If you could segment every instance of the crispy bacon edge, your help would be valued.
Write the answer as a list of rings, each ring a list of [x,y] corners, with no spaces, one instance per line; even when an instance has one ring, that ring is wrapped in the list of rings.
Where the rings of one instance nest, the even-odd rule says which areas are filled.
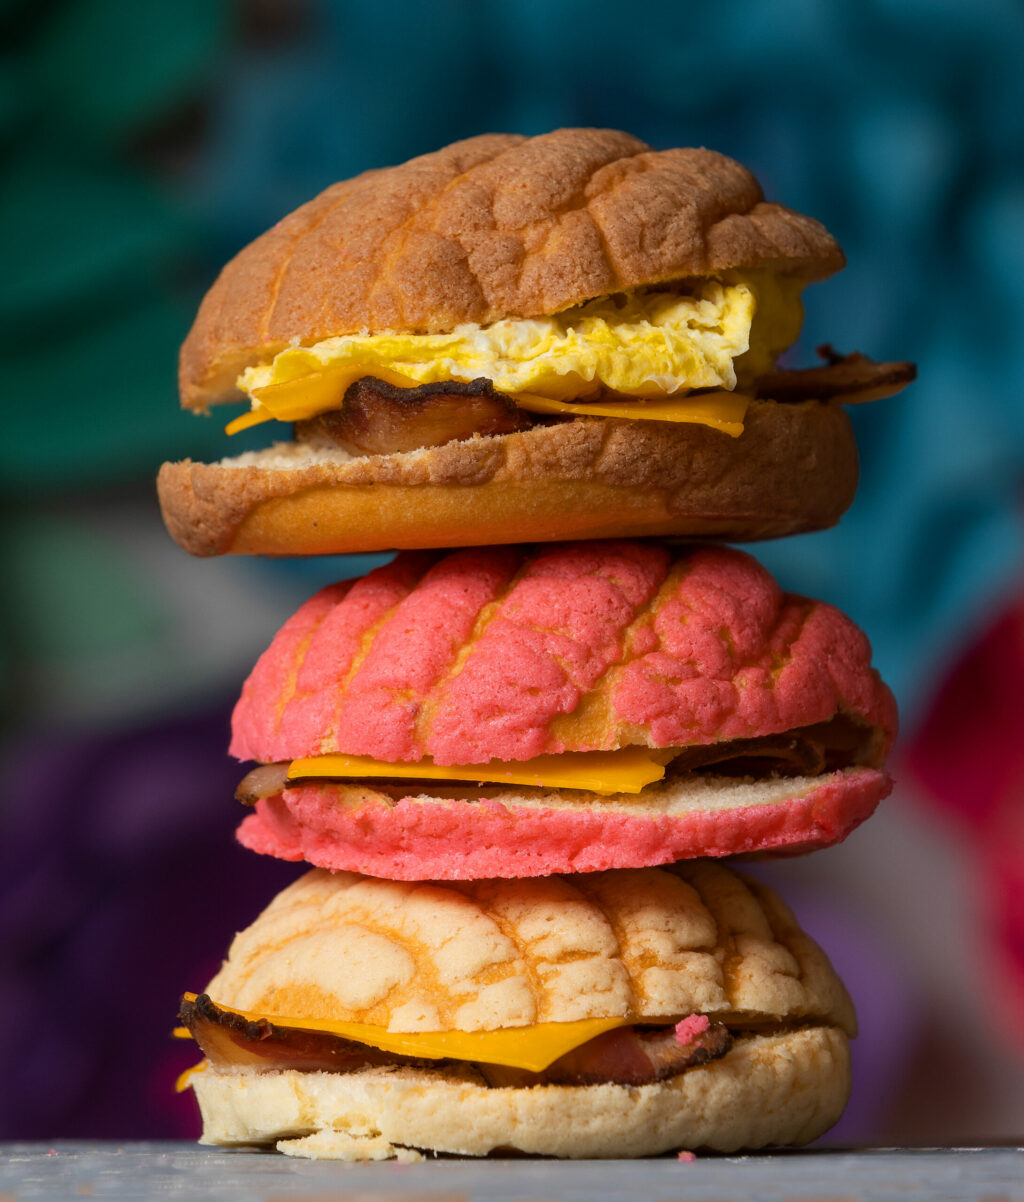
[[[755,380],[754,393],[756,397],[786,403],[808,400],[836,400],[846,404],[864,403],[895,395],[916,378],[917,367],[911,362],[876,362],[859,352],[843,355],[835,351],[829,343],[817,347],[817,354],[825,361],[825,366],[770,372]]]
[[[369,375],[349,385],[340,407],[294,424],[297,441],[335,444],[356,455],[401,453],[426,447],[434,447],[479,436],[503,435],[527,430],[535,423],[531,415],[518,408],[511,397],[497,391],[489,379],[479,378],[469,382],[445,381],[406,388],[393,385]]]

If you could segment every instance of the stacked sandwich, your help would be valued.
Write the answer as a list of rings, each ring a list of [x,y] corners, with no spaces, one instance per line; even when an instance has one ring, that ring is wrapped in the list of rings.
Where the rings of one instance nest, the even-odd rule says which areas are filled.
[[[333,186],[240,252],[209,292],[182,352],[182,402],[193,410],[246,396],[251,408],[228,428],[292,422],[292,439],[215,464],[165,464],[158,485],[169,531],[191,553],[314,554],[400,549],[392,563],[317,593],[280,630],[246,682],[233,719],[232,754],[255,765],[240,783],[241,841],[254,851],[314,865],[238,936],[205,993],[185,995],[180,1018],[205,1058],[187,1077],[201,1105],[206,1143],[271,1144],[290,1154],[360,1159],[509,1150],[570,1157],[647,1155],[685,1148],[731,1150],[810,1141],[837,1120],[848,1094],[853,1007],[826,958],[772,891],[720,863],[724,856],[804,853],[842,840],[884,798],[896,710],[862,633],[833,606],[785,593],[750,556],[706,540],[743,541],[821,528],[837,521],[856,489],[856,448],[843,404],[877,399],[903,387],[913,369],[824,350],[820,366],[780,371],[775,361],[800,333],[802,288],[842,267],[842,252],[819,223],[764,199],[752,175],[710,150],[659,151],[616,131],[564,130],[540,137],[485,136]]]

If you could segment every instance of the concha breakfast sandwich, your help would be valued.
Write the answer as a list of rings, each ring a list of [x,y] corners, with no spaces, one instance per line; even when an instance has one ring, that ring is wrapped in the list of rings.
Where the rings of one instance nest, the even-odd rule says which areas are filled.
[[[874,669],[866,636],[833,606],[785,593],[753,557],[723,546],[672,550],[654,542],[600,541],[405,553],[361,579],[327,587],[311,599],[285,624],[248,678],[233,716],[231,753],[258,765],[243,778],[236,796],[254,809],[238,829],[241,843],[260,853],[399,880],[521,877],[663,864],[686,857],[801,852],[835,843],[868,816],[891,787],[884,763],[897,727],[894,699]]]
[[[253,925],[236,937],[227,960],[202,995],[186,994],[180,1017],[206,1058],[185,1076],[203,1111],[203,1143],[274,1146],[291,1155],[346,1159],[417,1158],[422,1150],[478,1156],[498,1150],[574,1158],[645,1156],[683,1148],[723,1151],[805,1143],[826,1131],[841,1115],[849,1090],[848,1037],[856,1033],[849,996],[826,958],[772,891],[708,860],[668,868],[456,884],[388,882],[349,873],[310,872],[279,895]]]
[[[489,134],[334,185],[256,240],[227,265],[205,299],[180,355],[182,405],[199,413],[218,403],[248,399],[250,407],[228,430],[269,422],[273,445],[212,464],[166,463],[159,476],[160,500],[170,533],[191,553],[305,554],[509,543],[587,537],[678,536],[749,540],[826,527],[836,522],[854,495],[858,466],[852,428],[839,402],[870,400],[897,390],[914,375],[909,364],[882,364],[825,350],[826,364],[802,371],[777,371],[776,359],[800,334],[803,288],[844,265],[841,249],[820,223],[765,199],[750,171],[706,148],[655,151],[625,132],[569,128],[534,138]]]

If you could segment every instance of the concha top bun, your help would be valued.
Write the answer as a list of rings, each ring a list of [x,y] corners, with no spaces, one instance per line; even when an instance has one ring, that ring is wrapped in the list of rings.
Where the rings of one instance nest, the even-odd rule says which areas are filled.
[[[237,397],[234,380],[246,366],[267,361],[287,345],[364,331],[444,332],[462,323],[488,323],[502,318],[546,316],[594,297],[649,284],[740,269],[768,269],[815,279],[830,275],[845,263],[839,245],[817,221],[765,200],[752,173],[722,154],[696,147],[656,151],[628,134],[612,130],[564,129],[533,138],[495,134],[471,138],[394,167],[371,171],[333,185],[259,237],[225,267],[201,306],[180,358],[180,386],[183,406],[199,409]]]
[[[616,1016],[642,1021],[701,1012],[722,1021],[777,1022],[816,1021],[855,1033],[856,1020],[848,994],[822,951],[797,925],[790,911],[770,889],[707,860],[670,867],[553,877],[437,884],[392,882],[341,872],[311,871],[279,895],[249,928],[237,935],[224,966],[206,989],[216,1003],[273,1017],[366,1022],[398,1031],[485,1030]]]
[[[872,733],[865,763],[880,767],[896,730],[895,700],[871,665],[871,649],[865,635],[835,607],[787,594],[750,555],[720,546],[675,552],[657,543],[596,541],[573,544],[406,553],[359,580],[328,587],[312,598],[284,625],[247,680],[233,715],[231,753],[240,759],[270,762],[334,753],[366,755],[388,762],[432,759],[443,765],[522,760],[549,753],[616,749],[625,745],[684,746],[779,733],[846,714]]]

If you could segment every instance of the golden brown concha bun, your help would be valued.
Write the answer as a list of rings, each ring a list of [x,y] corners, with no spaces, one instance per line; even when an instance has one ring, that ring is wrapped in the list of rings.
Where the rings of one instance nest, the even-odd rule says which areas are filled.
[[[809,282],[837,271],[845,260],[836,242],[817,221],[765,200],[754,176],[737,162],[708,149],[655,150],[618,130],[564,129],[540,136],[486,135],[334,185],[261,236],[226,266],[205,299],[180,355],[182,405],[196,410],[241,397],[235,381],[243,369],[268,362],[285,349],[351,333],[448,333],[462,324],[551,316],[586,300],[646,286],[751,270]],[[709,537],[739,542],[831,527],[852,501],[857,481],[856,447],[850,423],[836,404],[754,401],[738,439],[702,424],[580,417],[418,449],[350,455],[339,446],[292,442],[215,463],[165,463],[157,483],[166,525],[179,544],[193,554],[324,554],[607,537]]]
[[[198,409],[238,397],[234,380],[245,367],[267,361],[287,346],[368,330],[445,332],[462,323],[486,324],[503,318],[548,316],[588,299],[649,284],[740,269],[766,269],[814,280],[830,275],[845,263],[839,246],[818,221],[764,200],[758,181],[747,169],[722,154],[696,147],[655,151],[637,138],[614,130],[564,129],[533,138],[502,134],[477,136],[390,168],[374,170],[333,185],[259,237],[229,263],[207,295],[181,352],[180,383],[183,405]]]
[[[276,1143],[292,1153],[365,1160],[417,1148],[481,1156],[497,1148],[570,1157],[650,1155],[686,1146],[728,1150],[811,1140],[837,1121],[849,1092],[848,1036],[856,1032],[851,1000],[826,958],[771,890],[712,862],[697,861],[668,868],[460,884],[400,883],[313,870],[285,891],[233,943],[228,960],[206,990],[216,1003],[280,1019],[344,1019],[388,1026],[395,1031],[485,1030],[613,1016],[664,1023],[697,1011],[735,1029],[732,1050],[718,1060],[651,1085],[490,1087],[472,1065],[447,1062],[421,1068],[366,1068],[346,1073],[206,1069],[191,1079],[203,1112],[206,1143]]]

